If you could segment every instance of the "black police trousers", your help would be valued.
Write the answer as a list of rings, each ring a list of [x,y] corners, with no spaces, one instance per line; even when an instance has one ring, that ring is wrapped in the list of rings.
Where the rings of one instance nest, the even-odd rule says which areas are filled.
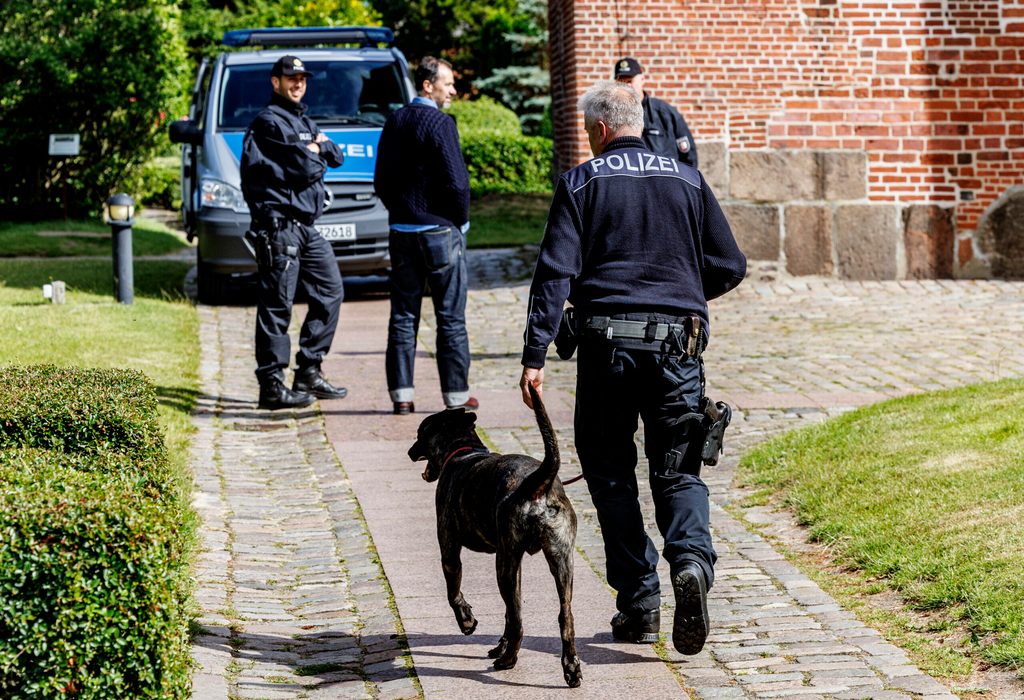
[[[711,542],[708,489],[699,476],[703,435],[698,423],[681,418],[686,414],[698,413],[704,382],[702,359],[638,349],[642,341],[583,339],[579,346],[575,422],[575,444],[604,538],[608,582],[617,592],[616,607],[626,613],[657,609],[660,604],[657,549],[647,533],[639,502],[637,471],[638,458],[634,435],[638,428],[638,418],[643,419],[645,452],[657,526],[664,540],[663,554],[673,573],[687,561],[695,561],[704,572],[709,588],[713,582],[713,567],[717,557]],[[674,447],[684,454],[681,466],[674,470],[665,468],[665,454]],[[647,321],[651,314],[630,314],[616,318]],[[673,317],[657,315],[658,321],[681,322]]]
[[[297,286],[301,284],[308,298],[308,311],[300,330],[296,365],[301,368],[319,364],[329,350],[336,330],[343,293],[342,281],[331,245],[312,227],[291,220],[277,230],[268,231],[275,246],[271,269],[259,273],[255,338],[256,375],[261,384],[273,376],[283,379],[283,370],[289,365],[290,339],[288,333]]]

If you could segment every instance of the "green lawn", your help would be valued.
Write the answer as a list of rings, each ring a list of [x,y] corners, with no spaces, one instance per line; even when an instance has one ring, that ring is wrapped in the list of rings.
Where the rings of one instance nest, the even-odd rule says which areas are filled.
[[[40,222],[0,222],[0,258],[9,257],[111,256],[112,252],[111,227],[99,221],[67,220]],[[184,236],[159,222],[136,217],[132,235],[132,256],[168,254],[187,247]]]
[[[139,369],[155,384],[160,402],[160,420],[166,432],[171,459],[182,469],[186,469],[189,439],[192,431],[190,415],[198,390],[198,318],[195,310],[182,293],[182,281],[191,263],[172,261],[134,262],[135,304],[122,306],[114,300],[111,263],[99,260],[57,261],[39,260],[0,260],[0,328],[0,355],[4,364],[26,364],[47,363],[69,366]],[[63,280],[67,287],[66,304],[54,305],[42,298],[41,285],[52,280]]]
[[[551,200],[551,194],[525,194],[523,195],[487,195],[472,201],[470,207],[470,216],[471,226],[467,239],[470,248],[515,246],[529,244],[539,244],[543,235],[547,214]]]
[[[0,258],[84,256],[110,256],[112,246],[109,226],[99,221],[55,220],[43,222],[0,222]],[[551,199],[549,194],[522,195],[488,195],[472,201],[470,209],[471,228],[468,238],[469,246],[474,248],[515,246],[540,243]],[[162,255],[180,250],[188,246],[182,233],[155,221],[136,217],[132,238],[133,256]]]
[[[826,543],[839,564],[859,570],[864,580],[898,592],[912,609],[934,614],[933,627],[960,630],[967,651],[987,662],[1024,672],[1024,380],[1013,380],[903,398],[854,411],[815,427],[781,436],[745,454],[737,474],[741,484],[761,489],[750,501],[768,498],[791,507],[816,541]]]

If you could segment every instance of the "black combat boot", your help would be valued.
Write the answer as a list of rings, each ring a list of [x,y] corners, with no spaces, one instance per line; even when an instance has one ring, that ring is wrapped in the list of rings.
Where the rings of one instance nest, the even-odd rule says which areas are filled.
[[[685,655],[694,655],[701,651],[709,633],[709,617],[706,603],[707,589],[704,573],[699,565],[692,561],[686,561],[678,571],[672,574],[672,582],[676,603],[673,627],[673,643],[676,650]]]
[[[292,389],[296,392],[308,393],[318,398],[327,400],[332,399],[341,399],[347,397],[347,389],[342,387],[334,387],[324,378],[318,365],[311,365],[296,370]]]
[[[280,377],[274,376],[260,381],[260,390],[258,406],[262,409],[275,410],[290,408],[300,408],[308,406],[313,403],[315,399],[311,394],[289,390],[284,384]]]
[[[642,644],[657,642],[660,628],[660,611],[657,609],[648,611],[640,611],[629,614],[620,611],[612,618],[611,623],[613,636],[616,640]]]

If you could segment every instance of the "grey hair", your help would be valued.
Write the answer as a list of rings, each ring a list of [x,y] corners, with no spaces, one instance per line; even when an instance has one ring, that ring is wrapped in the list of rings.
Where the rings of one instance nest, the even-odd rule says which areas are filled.
[[[579,100],[578,107],[584,114],[584,123],[588,128],[599,120],[604,122],[613,133],[623,130],[633,131],[640,135],[643,129],[644,119],[641,96],[628,85],[609,80],[601,80],[590,87]]]

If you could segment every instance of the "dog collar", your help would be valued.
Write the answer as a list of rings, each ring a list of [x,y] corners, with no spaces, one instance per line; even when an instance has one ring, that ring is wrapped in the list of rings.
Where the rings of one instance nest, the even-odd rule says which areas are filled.
[[[478,451],[477,448],[470,446],[464,446],[454,450],[447,456],[441,467],[442,471],[446,466],[453,458],[462,453],[474,451]]]

